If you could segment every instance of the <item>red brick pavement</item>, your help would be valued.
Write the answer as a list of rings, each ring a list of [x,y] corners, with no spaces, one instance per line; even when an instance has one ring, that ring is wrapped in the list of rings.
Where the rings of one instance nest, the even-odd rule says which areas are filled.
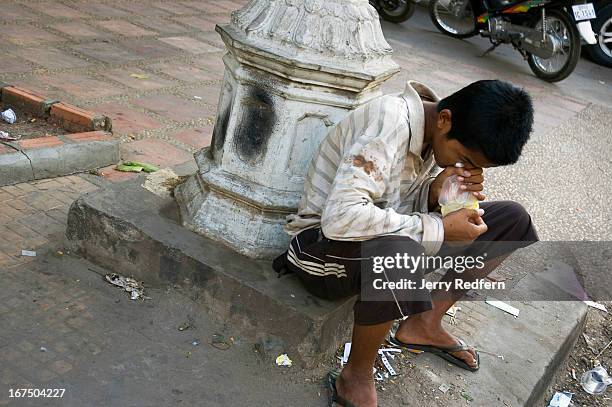
[[[0,80],[107,115],[114,120],[114,133],[128,144],[122,149],[129,155],[169,163],[181,159],[190,160],[194,150],[210,143],[210,136],[223,75],[223,45],[214,27],[229,21],[231,12],[245,4],[246,0],[201,1],[183,0],[168,2],[156,0],[142,0],[137,2],[100,0],[55,1],[46,0],[33,2],[7,2],[0,13],[0,51],[4,56],[0,61]],[[564,97],[548,85],[528,74],[506,78],[509,74],[491,71],[464,61],[456,61],[444,55],[391,40],[395,58],[403,71],[385,85],[386,91],[396,91],[410,77],[430,83],[443,95],[453,91],[476,79],[495,77],[510,79],[529,89],[536,98],[536,130],[546,130],[570,118],[586,106],[585,102]],[[124,180],[134,175],[115,172],[109,168],[102,170],[110,180]],[[171,157],[162,161],[153,151],[161,146],[169,146]]]
[[[66,226],[66,216],[70,205],[80,194],[97,189],[96,185],[88,181],[82,176],[70,176],[0,187],[0,269],[26,263],[36,258],[21,256],[21,250],[30,250],[35,251],[42,246],[61,247]]]
[[[215,24],[229,21],[229,13],[245,4],[246,0],[211,2],[142,0],[136,1],[46,1],[11,3],[2,6],[0,14],[0,54],[0,80],[107,115],[113,119],[113,132],[128,144],[123,150],[127,156],[160,164],[190,160],[195,149],[209,144],[224,66],[221,60],[224,53],[222,42],[214,31]],[[118,173],[109,168],[102,170],[108,179],[118,181],[131,178],[133,174]],[[154,150],[162,147],[172,154],[162,157]]]

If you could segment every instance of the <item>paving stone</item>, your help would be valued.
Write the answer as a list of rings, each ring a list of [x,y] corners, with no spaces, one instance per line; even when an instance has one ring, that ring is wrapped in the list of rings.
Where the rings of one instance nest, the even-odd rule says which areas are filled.
[[[224,8],[229,11],[233,11],[237,9],[244,7],[244,3],[228,0],[220,0],[213,3],[216,5],[220,7]]]
[[[215,22],[211,20],[206,18],[193,16],[187,17],[180,17],[174,18],[174,20],[191,27],[204,31],[215,31]]]
[[[81,1],[74,4],[74,8],[75,7],[82,11],[100,18],[128,17],[132,14],[113,6],[110,4],[101,3],[97,2],[93,2],[89,0],[85,1]]]
[[[229,23],[231,17],[229,13],[224,13],[226,14],[218,14],[207,16],[206,18],[213,22],[215,24],[224,25]]]
[[[120,20],[109,20],[96,23],[103,28],[116,34],[124,36],[132,36],[136,37],[145,36],[155,35],[156,33],[152,31],[139,27],[126,21]]]
[[[199,10],[184,6],[179,3],[171,2],[161,2],[157,3],[153,3],[152,6],[163,10],[173,14],[180,15],[193,14],[198,12]]]
[[[134,39],[123,41],[120,44],[133,52],[133,54],[146,59],[150,59],[169,58],[180,54],[182,52],[175,47],[165,44],[154,38],[144,38],[140,39]]]
[[[128,144],[124,146],[125,150],[124,155],[126,160],[142,161],[154,164],[161,168],[176,165],[193,159],[192,154],[176,147],[162,140],[149,138],[136,141]]]
[[[73,45],[72,48],[87,56],[98,60],[102,62],[118,64],[123,64],[138,60],[143,58],[118,45],[104,42],[91,42],[89,43],[85,43]]]
[[[164,63],[152,64],[150,67],[176,79],[189,83],[212,80],[218,79],[219,77],[218,73],[215,73],[189,65],[179,62],[168,62]]]
[[[113,132],[116,134],[123,134],[125,135],[139,132],[146,129],[155,129],[161,127],[162,125],[159,121],[127,107],[114,102],[98,105],[91,108],[94,110],[103,113],[112,119],[113,127]]]
[[[14,3],[6,3],[2,5],[2,11],[0,14],[0,21],[13,21],[11,20],[20,21],[29,21],[34,20],[38,18],[33,12],[22,5]]]
[[[59,23],[49,26],[52,28],[65,34],[78,39],[98,38],[103,37],[108,38],[109,35],[93,28],[90,23],[88,23],[77,21],[71,21],[67,22]]]
[[[41,76],[41,80],[63,91],[83,100],[87,100],[104,97],[119,95],[124,92],[120,88],[105,82],[90,77],[83,74],[69,73],[62,73],[53,75],[45,75]]]
[[[138,68],[131,68],[129,69],[121,68],[101,72],[100,74],[124,85],[142,91],[158,89],[166,87],[170,87],[176,85],[176,82],[160,78],[156,75]],[[139,77],[131,76],[135,75]]]
[[[0,73],[12,73],[23,72],[32,70],[29,64],[22,59],[14,56],[8,55],[3,55],[0,59]]]
[[[222,79],[225,70],[225,66],[222,58],[223,54],[219,54],[214,56],[200,57],[194,60],[194,66],[205,69],[213,75],[217,79]]]
[[[219,34],[215,32],[203,32],[205,33],[201,33],[197,34],[197,38],[205,41],[220,49],[225,49],[225,45],[222,40]]]
[[[187,6],[192,7],[207,13],[223,13],[228,11],[227,8],[221,6],[217,4],[219,2],[212,2],[190,1],[184,1],[181,3]]]
[[[180,122],[184,122],[209,117],[213,114],[213,109],[208,109],[189,100],[173,95],[153,95],[136,99],[131,102],[137,105],[143,107],[169,119]]]
[[[47,47],[35,47],[31,48],[20,48],[11,52],[23,58],[49,69],[64,69],[82,67],[89,65],[88,62],[75,56],[71,55],[64,51],[55,48]]]
[[[213,126],[199,127],[198,128],[185,130],[174,135],[173,138],[183,143],[199,149],[210,145],[213,130]]]
[[[63,41],[61,40],[63,39],[49,32],[28,24],[24,24],[22,25],[0,25],[0,36],[3,40],[19,46],[36,45],[40,43],[55,42]]]
[[[138,177],[138,174],[129,172],[122,172],[115,169],[117,165],[113,165],[105,167],[99,169],[99,173],[101,173],[104,179],[111,182],[116,183],[124,182]]]
[[[62,360],[58,360],[58,361],[53,362],[51,366],[53,371],[54,371],[59,374],[62,375],[72,370],[72,365],[66,361]]]
[[[60,3],[55,1],[50,1],[38,3],[28,2],[27,6],[39,12],[55,18],[84,18],[89,16],[80,12],[73,8]]]
[[[130,12],[131,15],[150,16],[167,16],[171,14],[161,9],[149,6],[149,4],[143,4],[140,2],[129,1],[125,2],[117,3],[117,6]]]
[[[171,19],[166,18],[156,17],[141,17],[133,21],[143,26],[162,34],[179,34],[188,32],[193,30],[170,20]]]
[[[198,96],[201,97],[203,102],[216,106],[217,106],[220,94],[221,86],[220,84],[215,84],[213,85],[209,85],[192,88],[188,88],[181,91],[183,93],[188,97]]]
[[[160,38],[159,40],[176,47],[193,54],[201,54],[222,51],[221,49],[217,48],[205,43],[194,39],[189,37],[170,37]]]

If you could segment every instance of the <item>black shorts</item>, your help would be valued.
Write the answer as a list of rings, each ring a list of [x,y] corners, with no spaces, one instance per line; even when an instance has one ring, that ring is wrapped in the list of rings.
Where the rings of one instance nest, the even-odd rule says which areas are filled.
[[[364,255],[364,244],[368,245],[366,252],[376,247],[376,256],[394,256],[399,253],[406,253],[410,256],[417,256],[425,250],[421,245],[408,237],[384,236],[366,242],[352,241],[337,241],[326,238],[319,227],[302,231],[292,239],[287,254],[285,265],[291,271],[296,273],[308,291],[318,297],[333,300],[359,295],[354,307],[355,323],[361,325],[372,325],[394,320],[413,314],[422,312],[432,308],[431,298],[425,292],[419,292],[416,298],[408,299],[377,301],[369,300],[365,301],[361,298],[362,270],[371,268],[372,258]],[[522,247],[538,240],[537,236],[530,217],[521,205],[510,201],[500,201],[480,204],[485,211],[483,218],[489,229],[475,241],[477,242],[502,241],[525,242]],[[418,279],[431,270],[419,269],[414,277]],[[440,252],[448,250],[444,244]]]

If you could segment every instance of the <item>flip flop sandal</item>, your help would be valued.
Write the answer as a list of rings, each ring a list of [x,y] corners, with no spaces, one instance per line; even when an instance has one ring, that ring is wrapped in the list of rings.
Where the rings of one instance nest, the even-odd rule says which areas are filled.
[[[334,407],[334,404],[339,405],[345,407],[356,407],[354,404],[345,399],[337,393],[336,382],[341,372],[336,369],[332,369],[327,375],[325,379],[325,383],[328,393],[328,407]]]
[[[391,345],[404,348],[408,350],[414,350],[431,353],[442,358],[455,365],[466,370],[474,372],[479,369],[480,363],[479,353],[476,351],[476,358],[477,366],[473,367],[469,365],[463,360],[451,354],[452,353],[462,351],[468,351],[470,348],[464,341],[458,338],[459,344],[455,346],[445,347],[438,347],[430,345],[408,344],[401,341],[393,336],[391,336],[388,341]]]

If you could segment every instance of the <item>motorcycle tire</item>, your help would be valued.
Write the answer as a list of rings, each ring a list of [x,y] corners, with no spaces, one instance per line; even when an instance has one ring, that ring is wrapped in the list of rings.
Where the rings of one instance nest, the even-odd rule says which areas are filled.
[[[442,33],[451,37],[460,39],[472,37],[478,34],[478,29],[476,17],[477,17],[474,12],[471,8],[471,2],[470,7],[472,16],[472,20],[473,28],[468,29],[464,32],[460,33],[449,31],[448,27],[445,23],[440,21],[439,8],[441,0],[431,0],[429,4],[429,12],[430,18],[435,27]]]
[[[527,61],[533,73],[539,78],[551,83],[560,81],[568,77],[574,70],[580,58],[581,52],[581,44],[580,35],[574,21],[563,11],[555,9],[546,10],[547,17],[553,17],[559,19],[565,26],[568,30],[570,43],[569,58],[561,69],[553,73],[548,73],[540,68],[535,60],[536,56],[530,53],[527,53],[528,56]]]
[[[400,23],[405,21],[411,18],[415,11],[415,4],[410,0],[403,0],[394,10],[387,10],[379,1],[379,5],[378,12],[380,17],[386,21],[396,23]]]
[[[593,61],[603,66],[612,67],[612,43],[609,47],[603,43],[604,38],[609,38],[609,33],[612,33],[612,4],[597,11],[598,14],[597,19],[592,21],[593,29],[597,35],[598,43],[593,45],[586,45],[585,50]],[[608,36],[604,36],[604,34],[608,34]]]

